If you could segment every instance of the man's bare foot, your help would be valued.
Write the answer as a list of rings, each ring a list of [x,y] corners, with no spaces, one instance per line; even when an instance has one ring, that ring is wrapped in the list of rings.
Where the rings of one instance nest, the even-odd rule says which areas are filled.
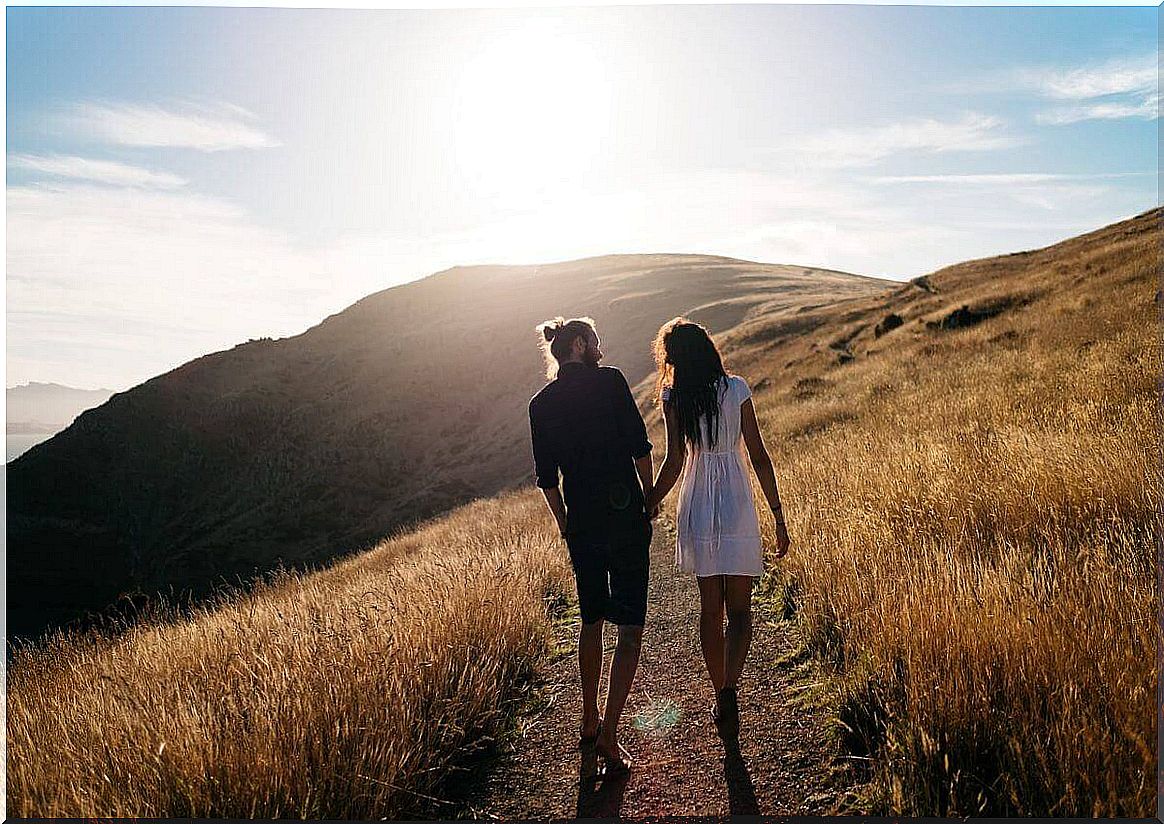
[[[591,723],[583,722],[583,726],[579,739],[579,747],[583,749],[590,748],[594,746],[602,731],[602,719],[598,718],[597,720]]]

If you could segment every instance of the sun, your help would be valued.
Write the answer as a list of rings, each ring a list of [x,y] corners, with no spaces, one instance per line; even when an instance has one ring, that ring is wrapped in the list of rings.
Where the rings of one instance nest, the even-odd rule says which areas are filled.
[[[479,52],[467,60],[455,100],[457,163],[462,180],[497,194],[523,197],[565,180],[584,176],[605,145],[609,132],[611,94],[606,69],[592,46],[550,27],[531,25],[485,42]]]

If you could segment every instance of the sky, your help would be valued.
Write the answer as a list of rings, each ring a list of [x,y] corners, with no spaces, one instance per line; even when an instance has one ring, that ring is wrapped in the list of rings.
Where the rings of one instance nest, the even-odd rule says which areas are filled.
[[[315,9],[214,7],[7,7],[6,12],[6,387],[34,380],[121,391],[201,355],[255,338],[295,335],[371,293],[459,264],[549,262],[609,253],[696,252],[907,279],[959,261],[1038,247],[1138,214],[1158,204],[1158,9],[1154,7],[973,7],[854,5],[658,5],[497,9]]]

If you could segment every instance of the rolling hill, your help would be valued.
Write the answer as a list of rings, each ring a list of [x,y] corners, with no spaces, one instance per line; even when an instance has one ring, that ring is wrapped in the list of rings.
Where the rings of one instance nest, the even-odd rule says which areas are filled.
[[[369,546],[387,533],[470,500],[524,483],[531,478],[526,403],[544,380],[544,367],[535,344],[534,324],[558,314],[595,316],[608,358],[635,386],[652,370],[646,343],[661,323],[682,312],[721,332],[757,313],[796,315],[888,292],[893,283],[839,272],[698,255],[613,255],[549,265],[459,267],[373,294],[293,338],[255,340],[194,360],[84,411],[68,428],[22,455],[8,466],[8,563],[10,632],[29,633],[111,603],[123,593],[163,591],[205,593],[215,581],[249,577],[282,564],[302,568]]]

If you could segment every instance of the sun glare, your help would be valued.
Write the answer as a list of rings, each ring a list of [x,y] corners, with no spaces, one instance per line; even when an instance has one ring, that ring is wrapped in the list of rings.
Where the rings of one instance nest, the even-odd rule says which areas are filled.
[[[526,198],[559,182],[585,175],[595,157],[602,151],[610,116],[611,96],[606,69],[591,46],[551,28],[530,26],[486,42],[480,52],[467,60],[456,98],[457,159],[462,179],[502,197]]]

